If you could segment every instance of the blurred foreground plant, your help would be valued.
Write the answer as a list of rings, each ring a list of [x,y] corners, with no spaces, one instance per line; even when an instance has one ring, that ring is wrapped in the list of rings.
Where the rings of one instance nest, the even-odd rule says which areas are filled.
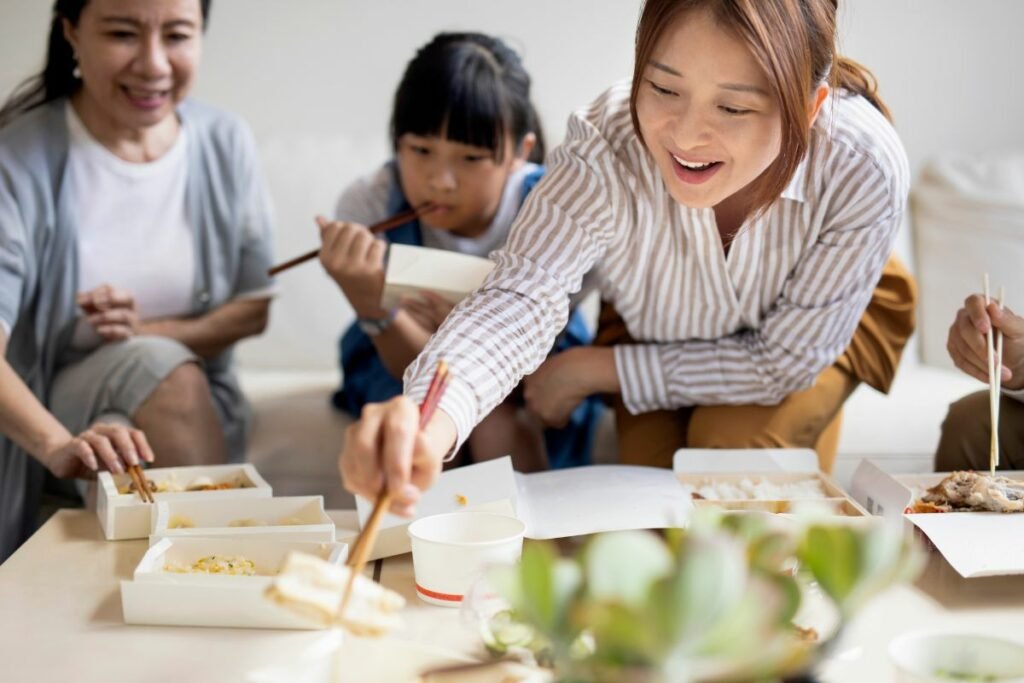
[[[762,514],[729,514],[706,510],[692,516],[688,530],[670,530],[662,537],[650,532],[619,532],[595,536],[575,558],[561,558],[549,543],[528,543],[518,566],[491,569],[487,581],[510,607],[484,622],[484,642],[495,655],[528,651],[540,664],[553,668],[558,681],[619,682],[767,680],[801,671],[838,635],[840,625],[874,595],[895,584],[912,580],[922,568],[922,552],[898,529],[879,523],[851,525],[825,520],[786,519]],[[836,624],[823,639],[793,623],[801,604],[816,594],[830,607]]]

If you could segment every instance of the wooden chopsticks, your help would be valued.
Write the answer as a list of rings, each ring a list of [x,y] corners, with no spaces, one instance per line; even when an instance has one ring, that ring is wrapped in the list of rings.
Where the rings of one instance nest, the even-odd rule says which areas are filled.
[[[349,601],[356,576],[364,570],[367,559],[376,540],[380,522],[386,510],[390,507],[391,497],[385,484],[375,502],[372,512],[366,524],[356,540],[347,563],[351,569],[338,613],[338,620],[342,619]],[[420,417],[419,426],[421,430],[427,426],[448,385],[449,377],[448,364],[440,359],[425,397],[420,407]]]
[[[990,398],[991,431],[990,446],[990,474],[994,477],[996,468],[999,464],[998,426],[1000,409],[1003,339],[1001,331],[995,329],[990,325],[989,333],[986,333]],[[990,302],[989,275],[985,272],[983,280],[984,295],[986,311]],[[999,301],[1000,308],[1004,305],[1005,289],[1000,286]]]
[[[138,493],[143,502],[150,503],[154,503],[155,499],[152,492],[148,487],[148,482],[139,464],[128,466],[128,473],[136,487]]]
[[[369,227],[369,231],[374,234],[379,234],[404,224],[436,209],[435,205],[429,202],[418,207],[410,209]],[[317,257],[320,250],[318,248],[268,269],[268,275],[272,276]]]

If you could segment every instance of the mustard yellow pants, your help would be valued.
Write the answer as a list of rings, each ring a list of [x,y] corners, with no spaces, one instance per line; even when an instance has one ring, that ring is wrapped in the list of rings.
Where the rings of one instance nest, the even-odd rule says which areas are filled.
[[[836,363],[823,371],[811,388],[791,394],[775,406],[749,405],[697,406],[632,415],[626,409],[619,396],[609,397],[615,412],[620,461],[627,464],[671,467],[673,453],[680,448],[810,448],[817,451],[820,469],[831,473],[836,454],[842,418],[842,405],[859,383],[864,382],[884,393],[888,392],[904,347],[915,326],[914,308],[917,295],[913,279],[898,260],[892,257],[886,265],[869,305],[848,348]],[[595,344],[606,346],[635,342],[615,310],[606,302],[602,307]]]

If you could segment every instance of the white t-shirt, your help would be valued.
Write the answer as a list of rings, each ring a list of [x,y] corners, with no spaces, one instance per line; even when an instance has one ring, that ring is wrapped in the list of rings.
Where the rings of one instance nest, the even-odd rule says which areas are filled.
[[[194,237],[186,212],[187,136],[183,127],[169,150],[157,160],[146,163],[132,163],[119,158],[92,137],[69,102],[66,109],[70,140],[66,180],[71,206],[75,207],[79,261],[79,292],[89,291],[105,283],[129,292],[134,296],[139,316],[143,320],[185,315],[191,313],[196,263]],[[95,333],[88,324],[76,326],[73,345],[78,348],[95,345]]]

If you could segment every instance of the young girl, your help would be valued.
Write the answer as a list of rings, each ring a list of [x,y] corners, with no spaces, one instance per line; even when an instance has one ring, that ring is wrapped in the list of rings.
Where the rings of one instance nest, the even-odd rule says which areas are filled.
[[[554,420],[593,391],[619,394],[628,414],[704,406],[749,406],[775,412],[791,410],[788,401],[806,390],[818,394],[797,404],[815,410],[786,416],[795,426],[786,430],[813,442],[861,376],[884,381],[909,325],[908,287],[889,287],[881,294],[894,302],[871,326],[868,343],[850,343],[879,281],[906,206],[909,175],[905,153],[865,72],[835,53],[836,0],[647,0],[639,23],[633,83],[613,88],[570,118],[566,142],[553,153],[547,176],[531,196],[483,289],[457,307],[406,374],[406,396],[364,410],[363,420],[351,428],[340,463],[346,487],[371,499],[384,484],[394,495],[394,511],[409,514],[421,488],[431,483],[445,456],[519,380],[545,362],[545,349],[566,319],[568,295],[579,288],[583,274],[597,266],[603,294],[621,316],[632,341],[605,348],[587,347],[553,357],[527,384],[526,399],[538,413]],[[416,409],[440,357],[452,367],[449,388],[432,422],[416,438]],[[754,442],[750,422],[721,423],[719,444],[730,444],[732,432]],[[762,414],[756,423],[769,433],[777,422]],[[522,321],[513,328],[488,325],[493,319]],[[840,364],[844,350],[855,357]]]
[[[436,294],[406,299],[396,311],[380,308],[387,243],[411,244],[484,256],[504,245],[510,226],[527,194],[542,176],[543,145],[540,126],[530,99],[530,79],[516,53],[498,39],[475,33],[440,33],[420,50],[408,66],[396,93],[390,132],[396,156],[377,171],[346,189],[337,204],[337,223],[321,221],[322,239],[321,261],[352,304],[358,319],[341,340],[342,388],[334,395],[335,406],[358,417],[366,403],[384,401],[402,393],[399,378],[452,308]],[[527,471],[586,462],[599,405],[585,400],[553,429],[544,430],[520,409],[521,401],[509,400],[493,408],[468,438],[470,458],[479,461],[512,453],[516,469]],[[374,238],[365,226],[429,201],[437,208],[418,220],[386,233],[384,240]],[[574,315],[557,343],[555,351],[588,343],[591,336],[580,316]]]

